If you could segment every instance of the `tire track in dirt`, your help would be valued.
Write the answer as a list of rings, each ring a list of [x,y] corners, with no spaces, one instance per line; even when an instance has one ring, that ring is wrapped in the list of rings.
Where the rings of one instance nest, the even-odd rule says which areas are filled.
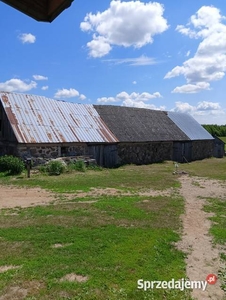
[[[180,181],[182,186],[180,192],[185,200],[185,213],[182,217],[183,225],[183,233],[182,240],[177,244],[178,248],[187,254],[186,265],[187,263],[186,272],[189,280],[203,280],[205,281],[208,274],[217,274],[221,266],[220,257],[220,252],[217,247],[213,247],[212,238],[209,234],[209,230],[211,226],[211,222],[208,218],[212,215],[203,211],[203,208],[206,202],[205,197],[226,197],[226,187],[219,181],[185,176],[181,176]],[[218,280],[217,283],[213,285],[207,285],[206,292],[195,288],[192,292],[192,297],[199,300],[208,300],[206,299],[221,300],[226,299],[224,292],[220,287],[220,283]]]

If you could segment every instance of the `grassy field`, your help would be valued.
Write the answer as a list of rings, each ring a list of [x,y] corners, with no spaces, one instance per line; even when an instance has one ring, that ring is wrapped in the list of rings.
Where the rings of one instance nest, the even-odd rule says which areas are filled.
[[[60,194],[62,199],[55,204],[26,208],[5,209],[0,212],[0,266],[19,266],[17,268],[0,273],[0,298],[3,294],[5,299],[12,299],[12,291],[24,292],[26,300],[46,299],[89,300],[163,299],[180,299],[187,300],[191,299],[188,291],[157,289],[145,291],[137,289],[137,283],[138,279],[151,280],[168,280],[185,278],[185,259],[184,254],[176,249],[174,245],[180,238],[181,226],[180,216],[184,210],[184,200],[175,192],[167,196],[139,196],[140,192],[152,189],[160,191],[170,188],[176,189],[180,186],[177,175],[173,175],[174,167],[172,162],[142,166],[126,166],[115,169],[99,171],[76,172],[55,176],[32,174],[31,178],[26,178],[26,173],[19,177],[1,176],[0,183],[21,186],[39,186],[53,191]],[[183,169],[193,175],[210,177],[225,180],[226,159],[211,159],[179,166],[179,170]],[[81,198],[71,197],[70,201],[63,197],[64,193],[75,193],[79,191],[90,191],[94,187],[105,188],[109,187],[120,189],[121,193],[117,195],[88,196]],[[67,276],[73,277],[78,280],[69,281]],[[214,206],[209,206],[209,210],[214,210]],[[130,192],[129,196],[124,194]]]
[[[70,192],[74,192],[78,190],[87,191],[92,187],[101,188],[115,188],[123,190],[138,191],[136,190],[151,188],[159,190],[163,190],[172,187],[179,187],[179,184],[177,180],[172,174],[174,167],[173,162],[166,162],[166,163],[141,166],[128,165],[115,169],[104,169],[101,171],[73,172],[61,174],[60,176],[50,176],[43,174],[32,175],[31,178],[26,178],[26,173],[19,177],[1,176],[0,182],[7,184],[7,183],[22,186],[28,186],[32,187],[37,186],[60,193]]]

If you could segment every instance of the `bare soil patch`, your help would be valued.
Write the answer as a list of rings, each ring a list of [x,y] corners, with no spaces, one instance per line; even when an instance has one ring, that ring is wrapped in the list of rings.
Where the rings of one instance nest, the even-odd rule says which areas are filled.
[[[178,248],[187,254],[186,262],[187,266],[186,271],[187,275],[190,280],[203,280],[205,281],[208,274],[215,274],[217,275],[221,265],[220,258],[220,252],[218,247],[214,247],[212,243],[212,239],[209,234],[209,230],[211,226],[210,220],[208,218],[212,215],[203,211],[203,207],[206,203],[204,197],[219,197],[221,198],[226,196],[226,186],[219,181],[186,176],[182,176],[180,179],[182,185],[180,193],[185,199],[185,213],[182,218],[183,222],[183,236],[181,242],[178,244]],[[201,300],[212,299],[217,300],[224,299],[225,294],[220,287],[220,283],[218,280],[217,283],[213,285],[208,285],[206,292],[198,289],[193,290],[192,295],[195,299]]]
[[[70,200],[78,198],[82,198],[89,197],[97,198],[101,196],[130,196],[134,195],[141,196],[154,196],[152,197],[159,196],[170,196],[173,192],[174,194],[174,189],[172,188],[165,190],[160,191],[151,189],[140,192],[136,192],[135,194],[129,191],[124,191],[119,189],[111,188],[107,188],[103,189],[99,188],[91,188],[89,192],[78,191],[75,193],[65,193],[64,196],[65,197]],[[94,201],[89,201],[89,203],[96,202]]]
[[[7,265],[9,266],[5,265],[7,266],[0,266],[0,273],[3,273],[9,270],[16,269],[20,268],[20,266]]]
[[[69,274],[68,274],[61,278],[60,280],[61,282],[64,281],[75,282],[73,281],[81,282],[85,282],[89,279],[87,278],[89,277],[80,275],[73,273]]]
[[[26,207],[28,207],[38,205],[45,205],[55,200],[54,194],[50,192],[44,190],[40,188],[20,188],[9,186],[0,186],[0,209],[5,208]]]

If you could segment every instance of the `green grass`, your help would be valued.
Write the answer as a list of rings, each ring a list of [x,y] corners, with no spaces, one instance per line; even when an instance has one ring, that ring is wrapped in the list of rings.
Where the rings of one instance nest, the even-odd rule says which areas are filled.
[[[179,185],[178,180],[171,174],[174,170],[174,166],[172,162],[166,162],[166,163],[141,166],[128,165],[115,169],[104,169],[100,172],[96,171],[88,170],[85,173],[81,172],[74,172],[63,174],[59,176],[50,176],[41,174],[31,175],[31,178],[26,178],[25,172],[22,176],[14,177],[0,177],[0,183],[11,184],[22,186],[28,186],[32,187],[37,186],[57,192],[61,193],[68,192],[73,192],[79,190],[88,191],[91,187],[107,188],[107,187],[125,190],[131,190],[152,188],[161,190],[173,187],[178,187]]]
[[[137,289],[137,280],[142,278],[146,280],[169,280],[173,278],[178,279],[185,277],[185,270],[184,255],[172,245],[179,239],[178,231],[180,227],[179,217],[183,210],[183,200],[178,197],[174,198],[168,197],[101,197],[97,202],[89,204],[76,201],[70,204],[66,203],[25,209],[3,210],[0,219],[0,265],[12,265],[21,266],[21,268],[0,274],[0,287],[3,293],[11,286],[26,286],[26,283],[38,282],[42,288],[38,290],[30,289],[28,295],[34,299],[130,299],[165,299],[190,299],[186,293],[174,290],[151,290],[145,292]],[[88,281],[84,283],[59,281],[64,275],[74,273],[89,277]],[[66,246],[61,248],[53,248],[52,246],[59,243]],[[59,298],[60,293],[68,298]],[[10,212],[18,213],[10,216]]]
[[[226,180],[226,157],[222,158],[211,158],[193,162],[189,163],[179,164],[179,171],[183,170],[194,176],[205,177],[212,179],[222,180]]]
[[[207,200],[208,202],[204,209],[208,212],[214,213],[214,216],[209,218],[212,222],[212,225],[210,230],[210,234],[212,235],[214,239],[214,243],[219,244],[225,246],[226,244],[226,204],[225,199],[209,198]],[[221,269],[218,274],[221,279],[222,283],[223,281],[222,287],[226,293],[226,267],[222,269]],[[225,267],[226,265],[226,257],[225,252],[222,252],[221,255],[222,262],[224,262]]]
[[[58,300],[62,299],[73,300],[140,300],[144,299],[191,300],[189,291],[154,289],[145,292],[136,288],[138,279],[151,280],[168,280],[185,278],[185,255],[173,245],[180,239],[181,227],[180,215],[184,212],[184,200],[175,193],[171,195],[154,197],[148,196],[138,196],[140,191],[152,189],[161,190],[180,187],[177,175],[173,175],[174,167],[172,162],[165,163],[142,166],[129,165],[115,169],[104,169],[100,172],[88,170],[84,173],[80,172],[74,172],[63,174],[59,176],[51,176],[40,174],[32,174],[30,178],[26,178],[26,174],[16,177],[0,175],[0,184],[7,184],[21,186],[40,187],[51,190],[62,195],[67,192],[73,193],[79,190],[92,191],[92,187],[121,189],[122,193],[118,196],[87,196],[83,198],[75,198],[68,202],[62,196],[60,201],[46,206],[27,208],[3,209],[0,214],[0,266],[11,265],[19,266],[19,268],[0,273],[0,298],[3,294],[6,300],[16,298],[17,294],[12,296],[12,290],[16,291],[16,287],[26,291],[25,300]],[[226,159],[209,159],[179,166],[179,170],[185,170],[192,175],[225,180]],[[206,208],[216,213],[211,233],[215,236],[215,243],[225,243],[225,229],[224,203],[220,199],[211,200]],[[64,276],[73,273],[88,277],[87,282],[78,282],[60,281]],[[130,191],[131,195],[123,195],[125,191]],[[53,247],[59,243],[62,247]]]

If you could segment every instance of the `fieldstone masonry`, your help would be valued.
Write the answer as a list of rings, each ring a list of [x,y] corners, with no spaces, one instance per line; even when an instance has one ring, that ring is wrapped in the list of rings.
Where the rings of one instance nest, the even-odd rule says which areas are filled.
[[[122,143],[118,144],[118,156],[122,164],[129,164],[131,163],[140,165],[144,164],[148,164],[157,162],[161,162],[165,160],[171,160],[172,158],[172,142],[157,142],[153,143]]]

